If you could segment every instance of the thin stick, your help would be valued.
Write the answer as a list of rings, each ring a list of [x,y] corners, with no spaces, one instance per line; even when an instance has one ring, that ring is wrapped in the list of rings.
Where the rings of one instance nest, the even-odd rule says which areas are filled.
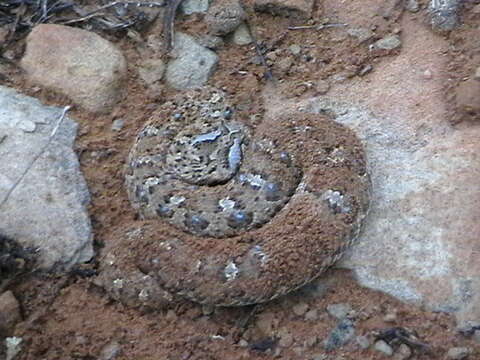
[[[164,21],[163,25],[164,25],[163,31],[165,46],[165,53],[167,53],[174,48],[174,23],[176,12],[179,6],[183,0],[172,0],[168,5],[164,15]]]
[[[7,202],[10,196],[26,175],[32,167],[37,160],[43,155],[47,148],[51,143],[63,121],[67,112],[70,110],[71,106],[65,106],[58,121],[56,125],[52,131],[46,143],[41,149],[33,158],[21,175],[9,190],[4,198],[0,204],[0,208]]]

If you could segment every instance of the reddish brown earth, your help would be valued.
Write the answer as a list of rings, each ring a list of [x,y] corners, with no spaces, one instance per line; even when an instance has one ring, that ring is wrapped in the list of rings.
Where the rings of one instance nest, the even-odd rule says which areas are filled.
[[[353,307],[352,317],[355,321],[356,335],[365,335],[373,342],[376,332],[397,326],[417,332],[419,340],[429,345],[430,352],[415,351],[413,359],[443,359],[448,348],[468,345],[474,352],[470,359],[480,358],[480,345],[457,332],[453,317],[446,314],[434,313],[402,303],[383,294],[359,287],[347,272],[333,270],[313,285],[269,303],[255,307],[233,308],[218,308],[212,313],[194,303],[178,300],[163,311],[147,312],[127,307],[109,298],[103,289],[96,285],[95,277],[85,277],[86,271],[67,275],[29,274],[20,277],[9,286],[20,303],[24,321],[17,325],[14,335],[23,338],[23,352],[17,359],[102,359],[102,352],[118,346],[119,352],[115,359],[311,359],[326,353],[325,359],[381,359],[386,357],[373,349],[362,350],[354,340],[344,347],[325,353],[323,343],[337,322],[325,311],[328,304],[347,303]],[[80,129],[76,149],[92,195],[91,213],[98,256],[86,270],[98,269],[98,259],[108,250],[122,245],[121,229],[140,229],[143,223],[138,220],[127,199],[123,177],[124,162],[137,133],[159,104],[175,93],[171,88],[147,89],[138,77],[137,68],[145,58],[160,56],[129,36],[99,33],[119,46],[127,58],[129,70],[126,98],[109,115],[95,115],[76,107],[69,115],[80,123]],[[303,21],[258,14],[251,19],[257,36],[269,49],[267,60],[286,97],[308,97],[325,91],[324,80],[333,75],[347,79],[356,77],[366,65],[387,60],[396,53],[371,52],[354,38],[332,28],[320,30],[288,30],[288,26],[306,25]],[[480,14],[466,10],[465,24],[461,29],[447,36],[452,45],[448,56],[452,82],[444,85],[453,121],[472,120],[471,112],[459,112],[456,101],[461,104],[475,99],[478,84],[466,89],[457,85],[479,65],[478,22]],[[241,47],[228,43],[217,52],[221,63],[209,83],[222,88],[239,104],[262,91],[265,86],[264,68],[252,61],[256,53],[248,46]],[[400,12],[387,6],[391,1],[370,0],[348,5],[353,25],[376,28],[374,41],[389,33],[415,31],[401,25]],[[54,105],[71,105],[69,100],[50,91],[29,85],[16,64],[23,54],[24,42],[20,40],[9,49],[13,60],[0,82]],[[201,33],[205,28],[200,15],[177,17],[176,28],[189,33]],[[335,23],[336,11],[343,11],[339,3],[326,14],[320,4],[315,7],[313,18],[326,23]],[[423,10],[416,14],[402,14],[416,23],[423,25],[425,14]],[[309,316],[295,314],[293,306],[306,303]],[[125,119],[125,125],[120,132],[111,131],[114,119]],[[141,35],[141,40],[152,34],[158,35],[162,27],[159,23]],[[298,43],[303,49],[299,55],[293,55],[288,47]],[[391,320],[387,314],[395,314]]]

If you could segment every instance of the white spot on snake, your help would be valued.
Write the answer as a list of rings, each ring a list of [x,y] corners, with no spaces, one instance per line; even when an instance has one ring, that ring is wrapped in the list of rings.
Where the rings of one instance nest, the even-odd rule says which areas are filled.
[[[231,261],[231,262],[228,263],[224,270],[224,273],[227,280],[228,281],[234,280],[238,274],[239,271],[238,268],[235,263]]]
[[[182,203],[186,200],[186,198],[182,196],[172,196],[171,198],[170,196],[169,202],[175,205],[178,205]]]
[[[232,200],[227,197],[227,198],[220,199],[218,203],[220,207],[221,207],[223,211],[231,209],[233,209],[235,205],[235,201]]]

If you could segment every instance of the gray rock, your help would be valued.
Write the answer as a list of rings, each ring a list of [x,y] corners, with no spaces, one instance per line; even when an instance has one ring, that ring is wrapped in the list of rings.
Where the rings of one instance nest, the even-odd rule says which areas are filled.
[[[418,1],[419,0],[407,0],[405,3],[405,9],[409,11],[414,13],[419,11],[420,7]]]
[[[254,6],[255,10],[264,12],[268,12],[273,14],[282,16],[306,19],[311,17],[314,5],[314,0],[254,0]]]
[[[279,346],[286,348],[288,348],[292,346],[294,340],[292,335],[288,330],[286,327],[281,327],[278,332],[279,342]]]
[[[15,359],[20,352],[21,350],[21,344],[23,340],[22,338],[16,337],[8,337],[5,339],[6,351],[6,360],[11,360]]]
[[[116,341],[112,341],[108,343],[102,348],[102,349],[100,353],[99,360],[110,360],[114,359],[120,354],[121,348],[120,344]]]
[[[406,360],[410,359],[413,353],[409,346],[405,344],[401,344],[396,351],[393,358],[395,360]]]
[[[371,39],[374,35],[373,31],[369,29],[365,28],[350,28],[346,31],[349,35],[358,39],[359,43],[362,43]]]
[[[448,350],[447,355],[447,359],[458,360],[466,359],[472,352],[472,349],[467,347],[453,347]]]
[[[189,15],[193,14],[194,13],[203,13],[207,12],[210,4],[210,0],[183,0],[181,4],[180,5],[180,9],[184,14]]]
[[[124,125],[124,119],[117,119],[115,120],[114,120],[111,127],[112,131],[117,131],[115,132],[121,131]]]
[[[163,77],[165,70],[165,66],[164,62],[160,59],[147,59],[142,63],[138,69],[139,75],[142,80],[148,85],[150,85],[160,81]]]
[[[392,347],[382,340],[378,340],[380,341],[375,342],[374,347],[375,350],[382,353],[387,356],[391,356],[393,355],[393,351]]]
[[[371,344],[370,345],[370,341],[367,336],[357,336],[356,339],[356,341],[360,348],[364,350],[369,348]]]
[[[428,8],[431,25],[433,30],[437,32],[447,32],[452,30],[456,28],[459,24],[459,13],[461,2],[461,0],[432,0]]]
[[[224,0],[222,1],[217,1],[214,5],[210,7],[205,17],[205,21],[210,32],[215,35],[225,35],[235,30],[246,18],[246,13],[239,0]]]
[[[305,312],[305,320],[310,321],[314,321],[318,320],[318,310],[316,309],[311,309],[313,310],[309,310],[306,314]]]
[[[202,46],[212,50],[216,50],[223,47],[224,45],[224,41],[222,37],[209,34],[205,34],[197,38],[197,42]]]
[[[172,52],[175,59],[169,62],[166,72],[166,82],[172,87],[179,90],[203,85],[207,82],[209,78],[214,71],[218,62],[218,56],[210,50],[198,44],[191,36],[178,32],[175,36],[174,48]]]
[[[0,86],[0,137],[4,139],[0,144],[0,158],[4,161],[0,162],[0,204],[1,208],[0,227],[2,234],[16,240],[23,246],[38,248],[39,266],[45,269],[51,268],[55,265],[68,268],[77,263],[89,260],[93,255],[91,227],[87,209],[90,199],[88,189],[80,171],[78,160],[72,148],[76,136],[77,124],[66,116],[49,144],[51,135],[63,110],[55,107],[44,106],[36,99],[19,94],[12,89]],[[36,129],[32,132],[25,132],[22,124],[27,121],[34,123]],[[30,166],[30,169],[12,192],[13,185],[21,179],[23,174]],[[10,196],[4,201],[10,191]]]
[[[233,42],[237,45],[245,45],[250,44],[253,40],[248,28],[246,24],[242,23],[234,32],[233,37]]]
[[[344,319],[339,321],[335,328],[331,331],[328,337],[324,342],[324,346],[327,352],[345,345],[353,339],[355,334],[355,330],[354,325],[352,321],[348,319]]]
[[[401,41],[399,36],[397,35],[390,35],[388,36],[383,38],[379,40],[374,43],[374,47],[380,49],[388,50],[392,50],[401,46]]]
[[[291,44],[293,45],[289,46],[289,51],[294,55],[299,55],[301,52],[301,47],[297,44]]]
[[[292,309],[295,315],[300,316],[304,315],[307,311],[309,307],[310,306],[306,303],[301,302],[294,305]]]
[[[338,303],[340,304],[329,304],[327,307],[327,312],[332,316],[340,320],[346,318],[348,314],[352,311],[350,304],[342,303]]]
[[[35,27],[27,38],[25,55],[21,62],[21,67],[25,70],[30,81],[54,90],[66,95],[79,105],[90,111],[107,113],[123,95],[122,91],[127,69],[126,62],[122,54],[113,44],[92,32],[68,26],[49,24],[42,24]]]

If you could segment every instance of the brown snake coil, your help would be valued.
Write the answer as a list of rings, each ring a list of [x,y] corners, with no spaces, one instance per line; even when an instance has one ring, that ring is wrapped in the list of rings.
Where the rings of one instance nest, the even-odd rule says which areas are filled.
[[[149,258],[138,260],[144,269],[167,289],[198,302],[216,305],[243,305],[266,301],[295,289],[315,278],[337,259],[357,236],[368,207],[369,183],[362,146],[352,131],[325,117],[296,113],[265,121],[250,127],[243,114],[232,110],[222,91],[208,87],[189,91],[164,104],[140,132],[130,153],[127,168],[126,181],[130,200],[143,218],[162,223],[164,229],[153,235],[149,245]]]

